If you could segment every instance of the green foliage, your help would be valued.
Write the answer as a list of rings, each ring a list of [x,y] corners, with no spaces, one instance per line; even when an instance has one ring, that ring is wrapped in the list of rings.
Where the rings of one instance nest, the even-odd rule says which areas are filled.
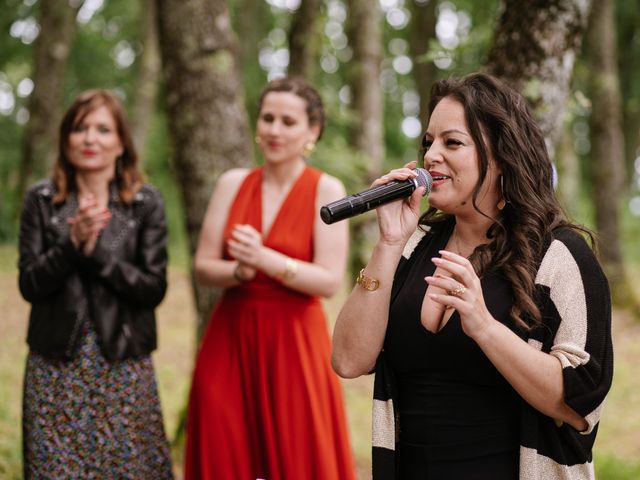
[[[610,455],[596,455],[595,462],[596,478],[600,480],[637,480],[640,476],[640,461],[623,460]]]
[[[16,238],[17,230],[16,212],[22,200],[15,197],[15,186],[21,151],[21,140],[24,121],[18,121],[19,113],[26,105],[27,99],[14,94],[15,105],[11,111],[0,113],[0,242],[10,241]],[[18,0],[6,0],[0,12],[0,92],[6,88],[10,88],[14,93],[20,81],[29,76],[32,68],[31,63],[32,45],[23,41],[17,35],[29,21],[35,21],[33,8]],[[28,38],[25,32],[24,39]]]
[[[186,233],[185,218],[182,198],[175,181],[176,173],[172,160],[172,151],[169,144],[165,141],[169,136],[166,113],[158,110],[149,127],[146,158],[142,160],[142,167],[147,177],[148,181],[158,188],[163,194],[169,234],[169,254],[172,264],[181,269],[187,270],[190,265],[188,243]]]
[[[621,242],[624,258],[626,259],[626,263],[632,265],[640,265],[640,247],[637,240],[640,238],[640,222],[638,217],[632,215],[628,208],[626,208],[626,199],[622,199],[622,235]]]
[[[105,0],[101,8],[79,24],[69,62],[65,85],[65,105],[81,90],[97,87],[116,89],[122,94],[127,107],[131,110],[141,49],[140,38],[141,1]],[[366,161],[350,148],[348,133],[353,122],[344,91],[350,59],[349,46],[342,43],[339,36],[330,37],[327,25],[345,31],[348,17],[344,0],[324,2],[319,12],[322,35],[320,50],[322,57],[311,80],[319,89],[326,104],[328,123],[324,136],[310,162],[342,179],[349,194],[366,187]],[[5,0],[0,15],[0,82],[10,86],[16,103],[11,115],[0,114],[0,242],[15,240],[17,231],[17,216],[22,200],[15,198],[14,188],[21,152],[21,140],[24,128],[16,118],[24,113],[28,98],[16,96],[18,83],[32,74],[33,45],[9,34],[16,22],[37,21],[39,3],[19,0]],[[255,125],[258,96],[267,79],[267,73],[259,60],[260,53],[286,48],[288,30],[292,14],[290,10],[277,8],[262,0],[229,0],[228,4],[240,48],[242,85],[251,127]],[[402,134],[401,125],[407,113],[406,94],[415,91],[413,75],[409,72],[398,73],[392,63],[399,55],[408,54],[409,30],[406,25],[392,26],[386,11],[381,24],[383,37],[384,137],[386,152],[386,170],[417,158],[419,141]],[[448,57],[452,62],[438,70],[438,77],[458,76],[480,69],[486,58],[499,12],[500,1],[453,0],[438,2],[438,13],[457,16],[457,45],[446,48],[437,40],[432,41],[425,62]],[[148,158],[144,160],[144,168],[151,182],[164,192],[171,234],[171,253],[184,267],[189,266],[181,198],[175,183],[163,102],[159,101],[149,128]],[[617,5],[619,59],[628,141],[627,151],[632,153],[637,146],[640,111],[640,84],[635,80],[640,73],[640,57],[634,54],[640,41],[638,22],[639,11],[629,2],[618,0]],[[568,129],[583,132],[589,116],[588,101],[575,101],[584,97],[589,72],[579,60],[574,77],[574,93],[569,111]],[[576,210],[573,214],[580,221],[591,225],[591,204],[589,172],[582,168],[580,186],[580,200],[575,202]],[[335,59],[337,69],[328,74],[324,60]],[[587,151],[581,149],[580,165],[587,165]],[[406,1],[393,8],[408,12]],[[628,154],[629,166],[634,157]],[[576,137],[576,146],[582,141]]]
[[[65,105],[69,104],[78,93],[89,88],[103,88],[116,90],[125,96],[127,106],[131,105],[137,65],[133,63],[135,58],[130,55],[140,55],[141,47],[139,42],[140,26],[140,12],[141,2],[122,0],[106,0],[102,9],[94,13],[89,21],[78,26],[66,75]]]

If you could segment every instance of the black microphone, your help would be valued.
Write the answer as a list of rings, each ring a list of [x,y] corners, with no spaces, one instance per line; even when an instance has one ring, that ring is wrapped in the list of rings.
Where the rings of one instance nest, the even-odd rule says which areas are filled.
[[[395,200],[408,197],[419,187],[424,186],[425,190],[423,195],[427,195],[431,191],[433,179],[427,170],[420,168],[416,168],[418,176],[401,181],[393,181],[341,199],[321,207],[320,214],[324,223],[329,224],[348,218],[352,217],[376,208],[381,205],[391,202]]]

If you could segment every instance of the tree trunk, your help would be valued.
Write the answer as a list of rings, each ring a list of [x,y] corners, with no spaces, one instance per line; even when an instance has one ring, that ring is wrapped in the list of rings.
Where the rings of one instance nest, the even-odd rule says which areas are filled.
[[[381,15],[379,7],[368,0],[347,0],[349,14],[347,34],[353,55],[350,65],[349,82],[352,95],[352,106],[354,114],[354,123],[351,133],[351,143],[366,160],[368,181],[371,182],[382,174],[385,151],[383,125],[383,98],[380,80],[382,54],[381,50],[382,40],[380,23]],[[367,215],[353,218],[351,225],[352,248],[349,265],[351,273],[358,271],[366,262],[370,252],[370,246],[379,235],[374,216]]]
[[[629,177],[633,178],[635,160],[640,154],[640,90],[638,86],[638,76],[640,72],[640,57],[637,46],[640,35],[640,9],[632,2],[616,2],[616,25],[618,53],[618,73],[620,78],[621,96],[625,100],[623,106],[623,128],[625,143],[625,154],[627,173]]]
[[[581,178],[579,158],[574,148],[574,138],[570,129],[565,124],[558,144],[556,158],[556,162],[558,170],[558,185],[557,190],[558,196],[563,205],[571,216],[575,216],[579,212],[580,188],[580,178]]]
[[[583,35],[587,25],[591,4],[591,0],[505,0],[505,7],[495,31],[493,44],[488,57],[487,70],[507,82],[525,95],[533,107],[538,121],[546,140],[548,150],[551,158],[555,156],[555,145],[562,130],[562,117],[569,92],[571,78],[576,57],[580,49]]]
[[[214,184],[220,174],[231,167],[251,165],[252,145],[240,81],[236,63],[236,40],[232,30],[226,3],[222,0],[158,0],[160,48],[167,89],[166,97],[169,115],[169,125],[175,149],[174,159],[178,182],[183,198],[190,252],[195,253],[200,228]],[[201,333],[219,292],[202,288],[193,281],[198,315],[198,339]]]
[[[381,17],[380,9],[368,0],[348,0],[349,22],[347,33],[353,53],[349,74],[352,97],[352,104],[355,115],[354,127],[351,133],[352,144],[367,157],[367,171],[370,182],[382,174],[383,162],[385,154],[383,132],[383,100],[380,79],[381,69],[380,65],[382,56],[381,49],[382,42],[380,25]]]
[[[39,4],[40,18],[40,31],[34,46],[35,53],[33,78],[34,88],[29,101],[30,118],[26,128],[23,143],[23,152],[18,181],[18,198],[22,198],[27,186],[34,178],[45,176],[52,166],[57,154],[58,129],[62,114],[62,105],[64,78],[68,59],[76,29],[75,21],[77,8],[70,6],[68,0],[41,0]]]
[[[311,80],[316,60],[319,41],[318,23],[321,0],[301,0],[300,6],[294,14],[292,18],[289,34],[289,42],[290,60],[288,71],[289,75],[300,76]]]
[[[417,90],[420,100],[420,107],[419,118],[421,122],[423,131],[425,131],[427,126],[428,106],[430,99],[430,93],[431,87],[435,80],[436,74],[436,69],[433,61],[427,59],[426,56],[429,50],[429,43],[436,38],[435,28],[437,19],[436,12],[437,0],[431,0],[427,3],[418,3],[414,0],[411,4],[410,45],[413,66],[413,74]]]
[[[265,37],[269,30],[269,22],[266,20],[270,14],[267,7],[269,5],[263,0],[238,0],[235,4],[234,10],[236,21],[236,31],[242,33],[242,40],[239,44],[240,52],[240,64],[243,66],[250,62],[254,63],[259,69],[258,58],[258,50],[260,41]]]
[[[617,51],[614,18],[614,5],[612,0],[601,0],[594,3],[588,35],[588,59],[590,74],[590,85],[592,106],[591,117],[591,153],[590,153],[596,224],[600,239],[600,256],[611,285],[614,302],[627,305],[632,299],[632,291],[626,281],[620,246],[620,199],[625,186],[624,141],[622,129],[621,99],[617,66]]]
[[[259,50],[262,42],[268,35],[272,22],[268,4],[263,0],[240,0],[229,4],[233,5],[235,22],[235,32],[242,32],[242,40],[239,44],[240,48],[240,70],[245,92],[245,99],[251,126],[255,125],[258,99],[267,78],[267,74],[262,68],[259,62]]]
[[[160,71],[160,62],[158,44],[156,4],[154,0],[142,0],[142,46],[143,50],[140,58],[134,98],[132,130],[135,144],[141,160],[145,160],[146,146],[150,122],[154,111],[158,79]]]

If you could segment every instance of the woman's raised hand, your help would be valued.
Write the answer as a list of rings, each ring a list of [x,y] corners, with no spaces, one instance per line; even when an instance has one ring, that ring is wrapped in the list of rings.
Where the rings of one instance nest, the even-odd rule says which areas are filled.
[[[95,248],[100,232],[106,227],[112,215],[108,209],[98,206],[95,196],[91,194],[87,194],[79,197],[78,202],[78,207],[75,216],[67,220],[70,226],[70,236],[72,241],[76,248],[81,249],[82,253],[87,256],[91,254]]]
[[[409,198],[388,203],[377,208],[378,221],[380,233],[380,241],[389,245],[404,245],[417,228],[418,222],[420,215],[420,203],[423,196],[424,187],[418,187]],[[402,181],[411,178],[417,177],[415,170],[417,164],[416,160],[408,163],[402,168],[392,170],[388,173],[382,176],[373,182],[372,187],[382,185],[394,181]]]
[[[432,300],[443,305],[455,308],[458,312],[464,332],[470,337],[474,339],[482,334],[485,330],[494,320],[486,306],[482,291],[481,283],[470,261],[466,258],[450,251],[440,250],[441,257],[431,259],[438,268],[445,271],[449,275],[439,275],[424,278],[429,284],[441,289],[445,292],[428,294]]]
[[[262,235],[253,226],[246,224],[239,224],[234,226],[229,240],[227,244],[228,250],[231,256],[245,266],[256,269],[259,263],[263,248]]]

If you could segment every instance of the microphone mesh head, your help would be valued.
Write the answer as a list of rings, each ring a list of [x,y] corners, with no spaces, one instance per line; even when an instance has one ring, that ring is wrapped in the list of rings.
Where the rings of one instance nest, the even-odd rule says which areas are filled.
[[[419,186],[425,186],[425,191],[423,195],[424,196],[428,195],[431,191],[433,180],[429,172],[422,168],[416,168],[417,175],[416,180]]]

